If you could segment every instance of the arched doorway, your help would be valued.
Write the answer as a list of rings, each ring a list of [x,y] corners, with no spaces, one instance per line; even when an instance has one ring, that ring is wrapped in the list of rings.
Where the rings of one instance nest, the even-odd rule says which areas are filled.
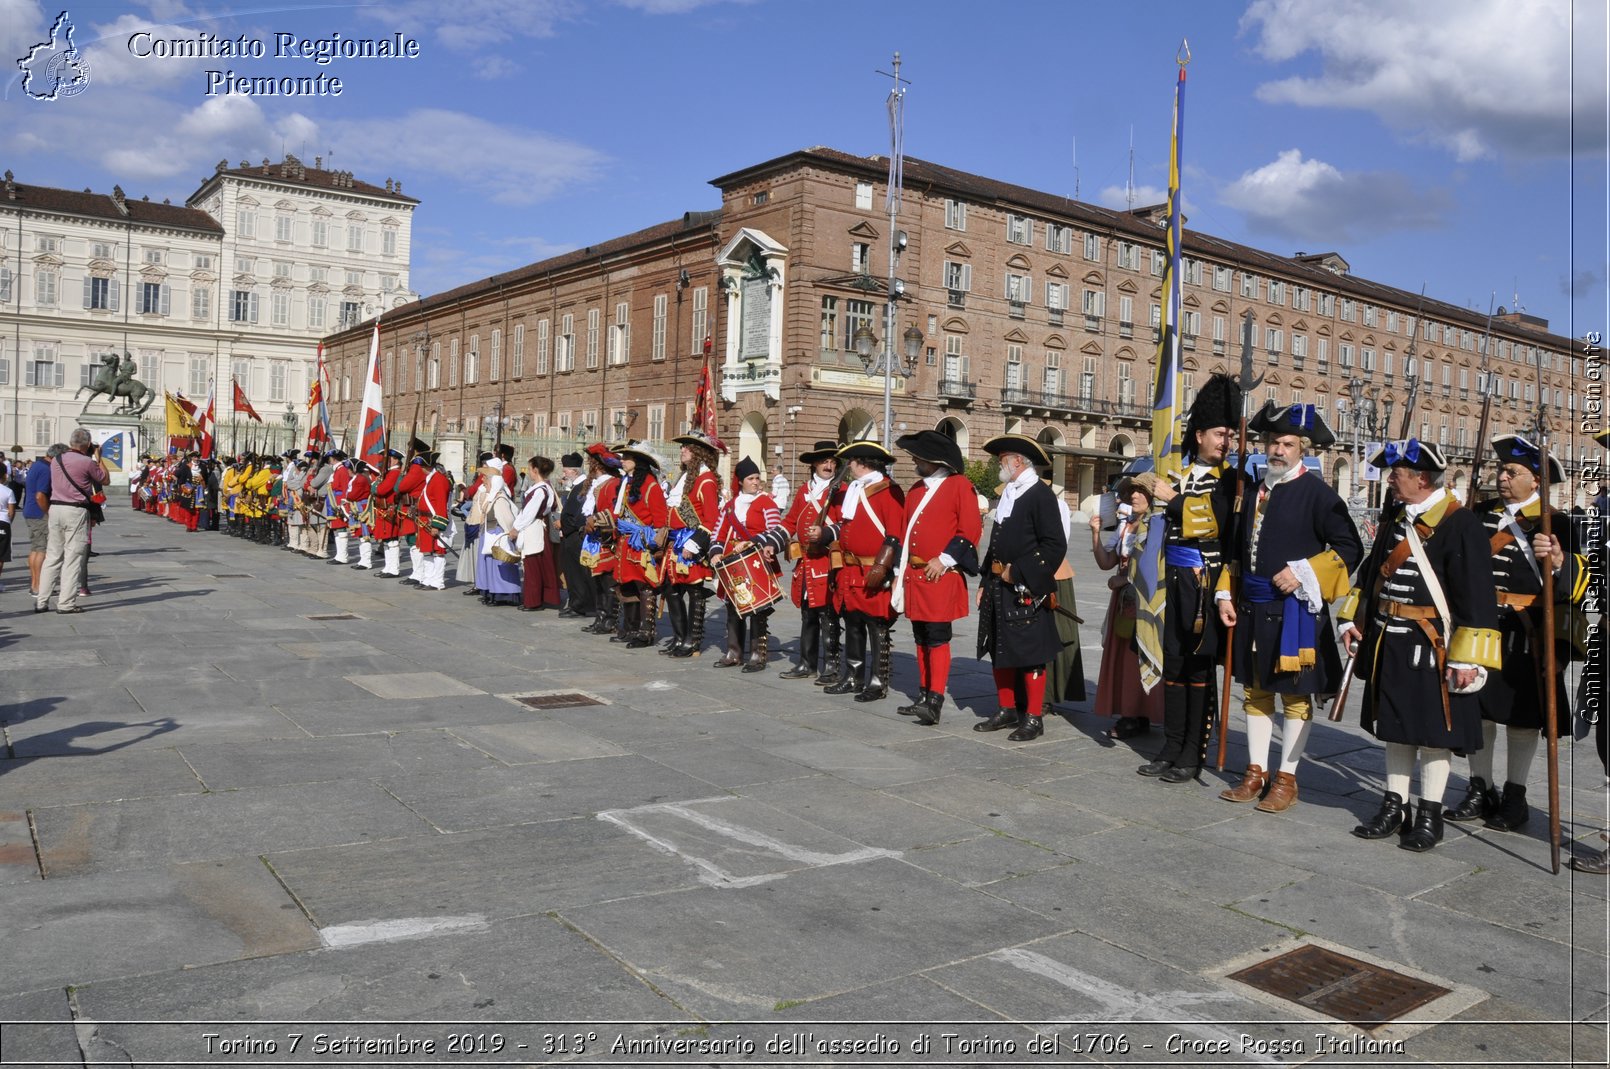
[[[740,426],[738,447],[732,459],[735,462],[745,457],[752,459],[769,477],[772,459],[767,452],[767,427],[765,415],[759,412],[752,412],[745,415]]]
[[[968,457],[969,439],[969,432],[964,422],[955,417],[946,417],[940,421],[936,428],[940,432],[955,441],[960,449],[964,458]]]
[[[865,409],[855,408],[849,410],[841,417],[838,427],[838,441],[844,443],[868,437],[878,438],[878,424]]]
[[[1110,440],[1108,448],[1110,452],[1119,454],[1127,458],[1132,458],[1135,454],[1135,447],[1133,439],[1129,435],[1122,433],[1114,434]]]
[[[1355,492],[1352,464],[1345,457],[1335,462],[1332,473],[1332,484],[1344,501],[1350,500]]]

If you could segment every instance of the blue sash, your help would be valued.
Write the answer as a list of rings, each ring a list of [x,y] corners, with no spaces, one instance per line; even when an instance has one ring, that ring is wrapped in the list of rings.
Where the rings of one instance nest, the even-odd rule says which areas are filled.
[[[1171,566],[1195,568],[1206,567],[1206,562],[1200,551],[1192,547],[1175,544],[1167,544],[1165,548],[1165,563]]]
[[[1258,605],[1282,601],[1282,625],[1276,671],[1297,673],[1317,663],[1317,619],[1297,594],[1282,595],[1269,579],[1254,575],[1242,576],[1242,592],[1247,601]]]

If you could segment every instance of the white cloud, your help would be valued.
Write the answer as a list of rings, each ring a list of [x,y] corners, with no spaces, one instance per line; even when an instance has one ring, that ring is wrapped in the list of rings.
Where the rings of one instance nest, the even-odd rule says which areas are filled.
[[[1244,213],[1250,229],[1288,239],[1324,245],[1338,245],[1374,234],[1409,229],[1434,229],[1442,226],[1451,201],[1445,190],[1416,191],[1404,176],[1391,172],[1343,172],[1329,163],[1315,159],[1304,159],[1299,149],[1289,149],[1261,168],[1246,172],[1222,191],[1221,202]]]
[[[1606,12],[1602,4],[1531,0],[1329,0],[1321,5],[1304,0],[1254,0],[1242,18],[1241,29],[1256,34],[1255,51],[1272,62],[1287,62],[1312,51],[1319,53],[1323,70],[1314,77],[1295,76],[1264,84],[1257,92],[1261,100],[1307,107],[1341,107],[1368,111],[1407,136],[1443,145],[1462,161],[1497,154],[1525,157],[1559,155],[1571,151],[1574,108],[1576,151],[1604,148],[1604,92],[1572,92],[1570,69],[1572,33],[1603,42]]]
[[[504,204],[532,204],[547,198],[564,189],[596,180],[609,160],[596,150],[533,130],[498,124],[469,114],[441,109],[420,109],[395,118],[333,121],[319,126],[319,134],[340,148],[344,167],[359,171],[445,176],[464,188]]]
[[[458,0],[448,5],[435,0],[394,0],[394,2],[359,8],[369,18],[392,30],[398,30],[422,37],[431,37],[454,52],[485,52],[490,47],[522,39],[543,39],[555,37],[565,24],[589,18],[591,9],[583,0],[525,0],[511,5],[504,0]],[[680,15],[718,4],[747,3],[752,0],[614,0],[617,5],[649,15]]]
[[[1130,208],[1129,195],[1124,186],[1110,185],[1103,188],[1098,194],[1096,203],[1115,210],[1124,211]],[[1167,190],[1147,185],[1140,185],[1133,188],[1133,207],[1140,208],[1166,203],[1168,196]]]

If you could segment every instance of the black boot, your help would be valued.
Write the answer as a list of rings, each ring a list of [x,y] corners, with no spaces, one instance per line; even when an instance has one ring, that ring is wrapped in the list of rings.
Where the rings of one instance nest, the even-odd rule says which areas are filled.
[[[1043,716],[1030,715],[1025,717],[1019,727],[1008,736],[1008,741],[1019,742],[1031,741],[1043,736]]]
[[[746,635],[746,621],[729,602],[726,607],[726,648],[724,656],[714,662],[715,667],[721,668],[736,667],[743,663],[744,650]]]
[[[672,641],[660,650],[663,655],[677,656],[679,650],[688,645],[689,630],[687,590],[672,586],[666,592],[667,614],[671,619]]]
[[[1412,830],[1400,839],[1400,848],[1416,852],[1423,852],[1429,850],[1442,841],[1444,828],[1442,804],[1421,799]]]
[[[1001,709],[991,718],[973,725],[973,730],[979,732],[991,732],[1011,728],[1021,727],[1023,718],[1021,713],[1015,709]]]
[[[760,672],[766,669],[769,650],[769,616],[771,610],[765,609],[756,614],[751,626],[751,654],[741,670],[746,673]]]
[[[922,709],[916,713],[916,722],[921,725],[928,726],[935,725],[939,722],[944,701],[944,693],[929,691],[927,695],[927,701]]]
[[[842,658],[841,637],[842,621],[829,607],[816,610],[820,618],[824,652],[821,671],[815,681],[815,685],[824,687],[829,685],[837,679]]]
[[[864,664],[867,648],[867,620],[858,614],[844,618],[844,638],[838,673],[833,683],[823,689],[825,694],[847,694],[860,688],[860,674]]]
[[[1446,820],[1457,822],[1468,822],[1492,818],[1499,811],[1500,797],[1497,789],[1489,785],[1483,777],[1473,775],[1470,779],[1465,799],[1454,809],[1445,811],[1444,816]]]
[[[650,587],[643,592],[637,629],[626,645],[630,649],[652,648],[656,644],[658,612],[658,601],[657,592]]]
[[[1399,831],[1405,826],[1406,812],[1403,798],[1394,792],[1386,792],[1379,810],[1369,821],[1355,827],[1351,833],[1355,836],[1365,839],[1383,839]]]
[[[1158,758],[1138,768],[1136,773],[1145,777],[1159,777],[1176,766],[1173,761],[1160,756]]]
[[[890,623],[882,620],[868,620],[866,624],[869,643],[867,658],[872,672],[866,680],[865,685],[855,696],[854,701],[862,703],[868,703],[886,698],[891,674],[891,646]]]
[[[801,679],[816,676],[821,634],[820,619],[816,609],[806,608],[802,614],[798,664],[791,668],[780,673],[780,678],[791,679]]]
[[[902,716],[918,717],[925,709],[931,693],[925,689],[921,689],[917,697],[908,704],[897,707],[895,711]]]
[[[688,644],[673,655],[679,657],[696,657],[701,654],[704,638],[709,591],[701,585],[692,587],[688,595]]]
[[[1526,797],[1526,789],[1524,785],[1506,782],[1495,813],[1488,819],[1486,826],[1497,830],[1510,831],[1518,830],[1528,822],[1530,813]]]
[[[641,625],[643,604],[639,596],[631,594],[621,596],[621,611],[616,615],[614,633],[608,641],[625,644],[635,637]]]

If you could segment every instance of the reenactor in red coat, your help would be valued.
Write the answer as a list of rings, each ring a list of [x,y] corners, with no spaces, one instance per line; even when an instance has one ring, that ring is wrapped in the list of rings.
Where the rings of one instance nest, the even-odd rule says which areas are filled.
[[[714,574],[702,558],[720,518],[720,483],[714,469],[726,447],[696,431],[671,439],[681,445],[681,472],[667,499],[669,541],[663,570],[665,595],[672,628],[672,642],[660,652],[678,658],[698,656],[703,642],[706,605],[710,590],[704,584]]]
[[[329,513],[328,527],[334,544],[333,556],[328,561],[333,564],[349,564],[347,552],[351,525],[348,512],[346,496],[353,476],[351,464],[345,453],[338,450],[332,453],[335,465],[328,487]]]
[[[952,622],[969,614],[966,576],[978,574],[977,545],[982,531],[975,487],[962,472],[966,464],[955,440],[939,431],[925,430],[896,439],[896,446],[912,454],[919,480],[907,494],[901,559],[892,590],[893,605],[912,622],[919,676],[919,695],[915,701],[896,710],[902,715],[914,716],[920,724],[931,725],[939,723],[951,661]]]
[[[417,497],[416,511],[418,526],[416,544],[420,551],[423,574],[417,579],[421,589],[445,590],[445,565],[451,521],[449,505],[453,480],[439,464],[439,454],[431,451],[415,461],[423,460],[425,476]]]
[[[890,627],[897,615],[891,603],[890,585],[898,558],[905,521],[904,495],[885,473],[894,456],[876,442],[858,441],[841,448],[836,457],[849,468],[843,503],[836,507],[837,518],[824,528],[824,534],[842,553],[844,563],[836,578],[836,590],[841,600],[845,625],[844,657],[838,680],[824,690],[828,694],[856,692],[855,701],[870,702],[886,698],[891,672]]]
[[[769,618],[773,610],[769,605],[753,608],[740,604],[741,591],[730,587],[721,574],[719,563],[723,557],[738,555],[753,546],[759,551],[764,566],[774,578],[780,571],[775,561],[778,550],[786,550],[788,536],[782,527],[780,510],[774,500],[764,491],[761,469],[750,457],[744,457],[733,471],[739,483],[739,491],[728,504],[714,533],[711,555],[717,563],[718,589],[726,605],[727,642],[725,655],[715,663],[715,667],[730,667],[742,664],[744,672],[758,672],[765,668],[768,657]],[[751,651],[748,659],[744,660],[744,646],[750,639]]]
[[[618,500],[616,581],[622,601],[622,631],[628,649],[652,647],[656,641],[661,561],[667,539],[668,515],[666,496],[658,477],[664,462],[641,442],[628,442],[619,449],[625,475]]]
[[[374,527],[373,540],[382,546],[382,565],[378,575],[396,577],[400,574],[400,519],[397,492],[404,470],[401,464],[404,458],[399,450],[389,449],[382,461],[383,472],[371,491],[374,507]]]
[[[595,620],[581,630],[587,633],[608,634],[615,631],[618,605],[614,573],[615,557],[614,509],[620,479],[621,459],[601,442],[589,446],[586,451],[589,488],[583,505],[587,533],[582,545],[581,564],[590,571],[595,591]]]
[[[371,502],[373,487],[372,477],[378,470],[360,458],[354,458],[351,462],[352,472],[344,496],[351,531],[359,537],[358,562],[352,568],[367,570],[372,566],[373,533],[374,529]],[[338,543],[337,562],[344,563],[345,543]]]
[[[424,485],[428,469],[423,459],[430,451],[430,445],[415,437],[409,444],[409,456],[396,488],[396,499],[400,517],[398,533],[401,542],[409,547],[410,573],[401,579],[402,583],[417,583],[424,577],[420,570],[423,561],[423,555],[418,540],[420,522],[418,516],[418,496]]]
[[[786,679],[816,678],[817,685],[826,686],[836,679],[840,654],[840,621],[832,601],[832,556],[818,541],[822,526],[836,500],[842,500],[842,484],[835,484],[838,442],[818,440],[813,449],[801,455],[799,460],[810,468],[810,477],[800,486],[782,523],[792,539],[788,554],[797,557],[792,577],[791,598],[802,614],[799,664],[779,674]]]

